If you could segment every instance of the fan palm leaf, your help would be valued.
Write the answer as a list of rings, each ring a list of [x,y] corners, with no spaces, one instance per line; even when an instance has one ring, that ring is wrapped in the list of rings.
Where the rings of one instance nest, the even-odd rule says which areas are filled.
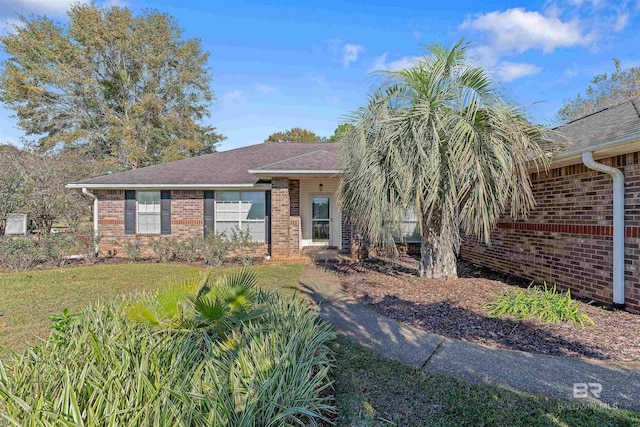
[[[469,45],[462,40],[450,48],[436,44],[427,47],[427,54],[410,68],[395,72],[383,72],[381,85],[369,97],[368,104],[350,115],[349,120],[354,126],[340,140],[340,156],[343,172],[340,195],[342,210],[359,228],[371,243],[395,249],[398,225],[411,212],[416,213],[421,236],[421,273],[433,277],[456,277],[455,261],[462,233],[489,243],[491,231],[502,214],[506,212],[515,217],[527,214],[535,205],[529,174],[530,167],[548,167],[548,161],[539,144],[548,141],[548,133],[543,127],[529,123],[523,109],[508,102],[501,94],[496,83],[482,68],[471,65],[468,56]]]

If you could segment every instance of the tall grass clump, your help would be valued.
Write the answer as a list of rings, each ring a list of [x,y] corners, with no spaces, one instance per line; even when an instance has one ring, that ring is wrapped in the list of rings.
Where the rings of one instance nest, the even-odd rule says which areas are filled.
[[[331,385],[329,374],[332,357],[327,345],[333,334],[302,301],[296,298],[287,299],[255,288],[252,306],[262,314],[228,327],[222,337],[214,328],[175,328],[172,323],[156,326],[127,318],[136,303],[158,308],[152,303],[155,295],[143,294],[127,301],[90,307],[65,329],[65,339],[51,339],[0,366],[0,424],[18,425],[115,426],[247,426],[314,425],[327,421],[334,410],[328,390]],[[205,295],[215,300],[217,281]]]
[[[571,298],[570,290],[563,292],[558,291],[556,286],[548,287],[545,282],[543,287],[532,285],[525,289],[520,289],[506,292],[484,306],[490,317],[502,317],[507,316],[517,320],[524,320],[534,318],[543,323],[570,322],[578,326],[583,327],[595,323],[587,314],[580,311],[578,303]]]

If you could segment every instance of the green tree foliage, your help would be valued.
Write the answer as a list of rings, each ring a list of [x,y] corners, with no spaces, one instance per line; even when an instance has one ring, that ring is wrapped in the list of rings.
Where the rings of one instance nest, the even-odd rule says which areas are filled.
[[[4,222],[7,213],[16,212],[26,213],[37,229],[47,234],[55,222],[63,223],[77,232],[91,217],[91,199],[78,191],[64,188],[67,183],[91,176],[99,175],[105,172],[103,163],[87,161],[83,153],[77,150],[68,150],[60,152],[46,153],[29,149],[19,149],[13,146],[0,146],[0,222]]]
[[[15,158],[19,152],[17,148],[11,145],[0,145],[0,237],[4,234],[5,227],[8,214],[19,212],[23,206],[24,201],[25,189],[23,178],[19,172],[11,164],[11,160]]]
[[[171,16],[153,11],[135,17],[127,8],[116,7],[101,9],[94,4],[77,4],[69,10],[69,24],[64,26],[44,17],[21,18],[23,26],[16,26],[13,33],[0,37],[0,42],[7,56],[0,77],[0,100],[15,113],[20,127],[29,135],[37,136],[39,149],[49,150],[55,147],[81,148],[93,159],[107,159],[112,170],[125,170],[214,151],[216,143],[223,139],[214,128],[201,123],[208,115],[213,96],[207,64],[209,54],[202,51],[200,39],[183,39],[183,31]]]
[[[329,137],[328,142],[337,142],[343,137],[349,133],[354,127],[354,125],[350,123],[343,123],[338,126],[335,130],[333,136]]]
[[[579,94],[574,98],[564,100],[562,108],[556,113],[555,120],[560,123],[569,122],[633,98],[640,96],[640,67],[622,68],[619,59],[613,58],[615,68],[615,72],[611,74],[604,73],[595,76],[586,90],[584,95]]]
[[[510,208],[512,217],[527,213],[535,204],[528,169],[528,160],[534,158],[546,165],[547,161],[538,143],[546,141],[544,128],[530,123],[519,108],[508,103],[500,94],[484,70],[470,65],[467,59],[468,46],[461,41],[450,49],[437,44],[428,47],[430,54],[420,59],[414,67],[402,71],[385,73],[386,79],[370,97],[368,105],[353,113],[352,122],[355,126],[341,141],[340,156],[343,172],[340,194],[343,211],[374,244],[393,245],[395,226],[411,212],[417,213],[421,236],[421,274],[431,278],[456,277],[456,253],[461,240],[460,231],[489,243],[491,230],[503,212]]]
[[[270,135],[265,140],[265,142],[323,142],[325,139],[319,136],[315,133],[309,130],[297,127],[291,129],[280,132],[277,132]]]

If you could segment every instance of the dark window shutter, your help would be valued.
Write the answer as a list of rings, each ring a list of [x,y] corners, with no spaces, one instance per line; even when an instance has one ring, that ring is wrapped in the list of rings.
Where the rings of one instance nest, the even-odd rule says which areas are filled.
[[[265,191],[265,242],[270,248],[271,240],[271,191]]]
[[[215,228],[214,219],[215,221],[214,202],[214,191],[204,191],[204,236],[207,237],[209,233],[214,232]]]
[[[132,190],[125,190],[125,235],[132,235],[136,234],[136,192]]]
[[[161,193],[161,234],[166,235],[171,235],[171,190],[162,190]]]

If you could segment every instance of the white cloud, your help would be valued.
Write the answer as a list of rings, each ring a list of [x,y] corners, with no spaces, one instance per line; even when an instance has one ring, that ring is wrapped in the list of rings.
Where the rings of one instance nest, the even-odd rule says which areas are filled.
[[[580,7],[588,5],[594,7],[599,7],[605,4],[607,0],[569,0],[568,2],[570,5]]]
[[[586,33],[583,29],[579,20],[575,19],[568,21],[563,21],[555,14],[544,15],[535,11],[527,11],[522,8],[514,8],[502,12],[496,11],[480,15],[472,19],[467,19],[460,28],[473,30],[485,33],[492,47],[502,53],[521,53],[530,49],[540,49],[546,53],[552,52],[557,48],[591,44],[594,40],[594,35]]]
[[[278,90],[278,87],[273,85],[259,83],[255,85],[257,91],[258,91],[266,95],[272,94]]]
[[[0,18],[0,33],[3,34],[9,34],[7,33],[13,34],[16,30],[15,26],[23,27],[24,23],[18,19],[12,18]]]
[[[247,102],[247,96],[243,91],[239,90],[235,90],[224,93],[221,97],[221,102],[223,106],[228,106],[242,104]]]
[[[578,71],[576,69],[572,68],[568,68],[563,71],[563,77],[565,80],[569,80],[577,76],[578,75]]]
[[[323,74],[312,74],[308,76],[309,81],[314,87],[326,89],[330,86],[328,81],[325,75]]]
[[[614,28],[614,32],[618,32],[622,30],[627,26],[629,22],[631,17],[629,13],[623,13],[625,12],[618,14],[615,19]]]
[[[376,58],[374,62],[369,71],[371,72],[380,71],[399,71],[405,69],[411,68],[419,58],[414,56],[405,56],[400,58],[393,61],[387,62],[388,53],[386,52]]]
[[[87,3],[87,0],[14,0],[8,3],[14,11],[18,11],[31,12],[39,14],[64,15],[73,4],[82,3]]]
[[[472,47],[469,56],[472,65],[484,68],[488,73],[498,80],[504,82],[510,82],[520,78],[537,74],[543,69],[535,64],[520,62],[515,62],[502,60],[496,50],[486,45]]]
[[[495,72],[498,79],[504,82],[510,82],[519,78],[536,74],[540,72],[542,68],[533,64],[527,63],[520,63],[504,61],[497,65]]]
[[[354,44],[345,44],[343,48],[343,67],[348,68],[350,63],[357,61],[359,55],[363,49],[363,46]]]

